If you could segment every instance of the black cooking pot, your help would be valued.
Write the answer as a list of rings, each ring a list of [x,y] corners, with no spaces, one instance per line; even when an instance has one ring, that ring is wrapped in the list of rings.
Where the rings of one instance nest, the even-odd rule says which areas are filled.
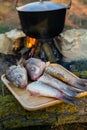
[[[66,9],[69,9],[71,6],[71,0],[70,1],[69,5],[61,4],[57,3],[59,2],[44,1],[36,2],[32,2],[23,6],[17,7],[16,8],[18,12],[20,20],[22,27],[23,30],[26,35],[32,37],[40,39],[53,38],[51,37],[57,36],[62,32],[64,27],[65,21]]]

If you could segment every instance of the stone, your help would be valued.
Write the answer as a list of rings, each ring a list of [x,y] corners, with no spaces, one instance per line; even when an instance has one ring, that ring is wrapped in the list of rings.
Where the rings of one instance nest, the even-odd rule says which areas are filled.
[[[77,61],[83,60],[87,60],[87,29],[69,29],[71,30],[67,30],[62,33],[61,34],[61,42],[58,43],[58,46],[59,50],[63,57],[62,60],[66,62]]]
[[[23,37],[25,37],[25,35],[22,30],[14,29],[10,31],[3,34],[0,34],[0,53],[7,54],[13,54],[13,46],[16,39]]]
[[[10,31],[6,33],[5,33],[7,37],[11,39],[13,41],[14,41],[19,38],[24,37],[25,37],[25,35],[22,30],[14,29]]]
[[[13,43],[11,39],[7,38],[8,37],[4,34],[1,34],[0,37],[0,53],[9,54],[7,53],[11,54],[12,52],[12,47]]]

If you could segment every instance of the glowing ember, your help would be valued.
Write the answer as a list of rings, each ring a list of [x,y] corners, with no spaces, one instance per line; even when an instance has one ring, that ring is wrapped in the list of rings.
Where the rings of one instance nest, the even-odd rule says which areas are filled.
[[[28,48],[30,48],[36,44],[36,39],[35,38],[27,37],[26,36],[25,44],[24,45]]]
[[[20,41],[20,39],[16,39],[16,40],[13,46],[13,50],[16,51],[20,46],[21,39]]]

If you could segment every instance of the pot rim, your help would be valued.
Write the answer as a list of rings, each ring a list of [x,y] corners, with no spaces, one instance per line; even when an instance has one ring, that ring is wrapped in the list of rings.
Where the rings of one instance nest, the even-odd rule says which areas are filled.
[[[65,4],[61,4],[57,2],[45,1],[41,2],[32,2],[19,7],[16,7],[16,10],[20,12],[46,12],[58,10],[63,9],[69,9],[69,6]]]

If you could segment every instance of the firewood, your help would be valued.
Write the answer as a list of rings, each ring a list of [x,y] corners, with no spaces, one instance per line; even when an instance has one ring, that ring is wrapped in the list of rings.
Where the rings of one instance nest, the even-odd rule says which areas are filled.
[[[53,53],[52,49],[48,43],[44,43],[42,46],[43,49],[47,57],[48,61],[52,62],[56,62],[56,58]]]

